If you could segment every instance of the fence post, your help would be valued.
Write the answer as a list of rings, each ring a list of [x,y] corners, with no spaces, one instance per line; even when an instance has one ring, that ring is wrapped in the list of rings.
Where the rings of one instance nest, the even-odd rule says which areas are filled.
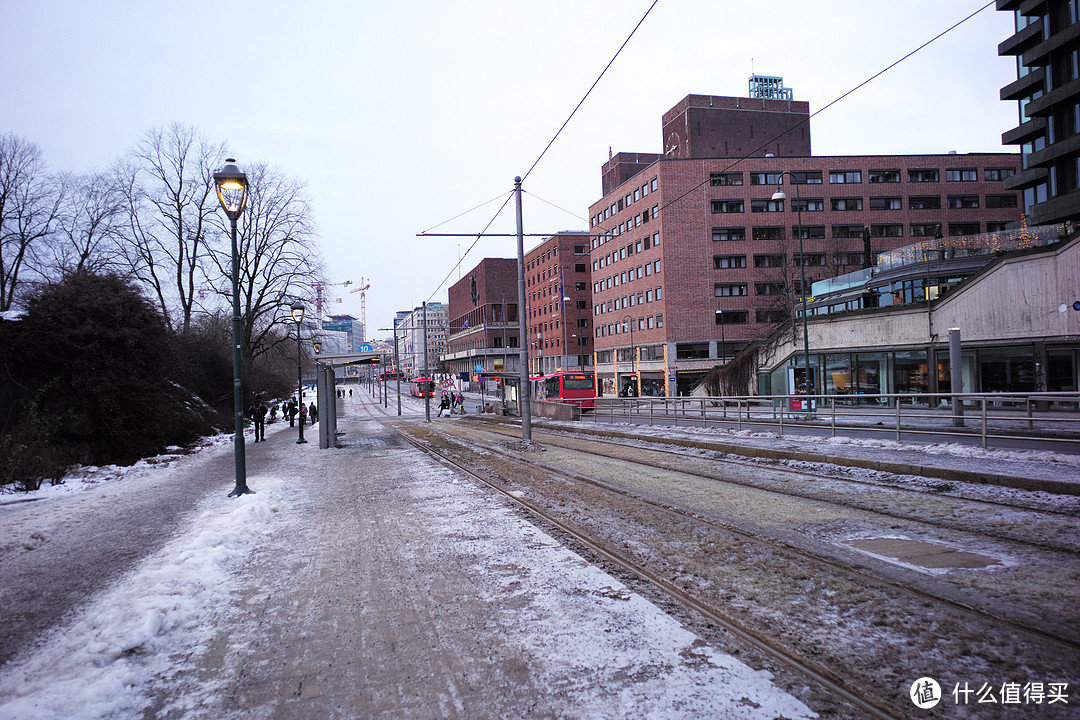
[[[895,437],[897,442],[899,443],[901,439],[901,404],[902,406],[900,395],[895,398],[896,402],[895,427]]]
[[[985,396],[981,398],[982,426],[982,447],[987,449],[987,400]]]

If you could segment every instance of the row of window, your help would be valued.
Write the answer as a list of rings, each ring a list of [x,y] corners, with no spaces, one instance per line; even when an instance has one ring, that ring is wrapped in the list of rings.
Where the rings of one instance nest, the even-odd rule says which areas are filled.
[[[631,268],[627,271],[616,273],[606,278],[593,282],[593,290],[594,294],[641,278],[660,273],[661,269],[661,259],[639,265],[635,268]]]
[[[903,210],[903,198],[899,196],[868,197],[868,203],[861,197],[828,198],[828,207],[833,212],[862,211],[866,206],[871,210]],[[908,210],[937,210],[943,208],[941,195],[908,196]],[[791,212],[821,212],[826,210],[826,198],[792,198],[790,208]],[[745,211],[745,200],[741,199],[726,200],[711,200],[711,214],[739,214]],[[980,196],[976,194],[946,196],[946,209],[980,209]],[[1018,208],[1018,196],[1014,194],[986,194],[984,207],[992,209]],[[760,199],[750,199],[750,213],[785,212],[785,200]]]
[[[658,287],[630,294],[622,297],[600,302],[594,306],[594,315],[598,316],[627,309],[635,306],[662,300],[663,296],[662,287]]]
[[[747,173],[750,185],[763,185],[774,186],[781,185],[785,174],[792,179],[793,184],[824,184],[824,171],[786,172],[754,172]],[[868,183],[900,183],[903,176],[901,169],[873,169],[866,172]],[[745,181],[743,171],[710,173],[710,185],[715,186],[743,186]],[[907,169],[907,180],[912,183],[939,182],[942,174],[939,168]],[[861,183],[863,175],[862,170],[836,170],[828,172],[828,183],[833,184],[850,184]],[[945,182],[977,182],[979,173],[977,168],[945,169],[944,174]],[[1001,181],[1015,173],[1014,168],[984,168],[983,177],[985,181]]]
[[[594,227],[647,196],[651,192],[655,192],[658,187],[658,179],[654,176],[650,181],[628,193],[624,197],[619,199],[601,212],[591,218],[591,226]],[[654,212],[658,209],[654,206],[653,210]]]
[[[748,265],[748,259],[746,255],[713,255],[713,269],[746,269]],[[782,254],[756,254],[751,257],[754,269],[771,268],[780,268],[786,266],[786,256]],[[796,252],[792,254],[794,267],[807,266],[825,266],[825,254],[819,253]],[[863,262],[863,252],[837,252],[833,254],[834,265],[841,266],[861,266]]]
[[[948,236],[953,237],[978,234],[983,231],[983,224],[976,222],[953,222],[949,223],[911,223],[909,227],[911,237],[935,237],[939,231]],[[711,239],[715,242],[740,242],[747,240],[747,227],[713,227]],[[777,241],[784,240],[786,236],[786,228],[781,226],[751,227],[751,238],[756,241]],[[791,237],[797,239],[826,239],[826,225],[791,225]],[[899,223],[879,223],[869,225],[870,237],[904,237],[904,225]],[[862,238],[867,225],[831,225],[831,237],[835,239]],[[985,222],[985,232],[1000,232],[1005,230],[1008,223],[1004,221],[994,222]]]
[[[619,262],[651,248],[659,246],[660,242],[660,234],[658,232],[644,238],[598,257],[593,262],[592,266],[594,273],[611,264]]]
[[[595,330],[596,337],[601,337],[619,335],[628,332],[632,328],[626,323],[621,321],[619,322],[598,326]],[[658,315],[641,317],[632,322],[637,325],[636,330],[643,330],[664,327],[663,320],[663,314],[656,314]]]

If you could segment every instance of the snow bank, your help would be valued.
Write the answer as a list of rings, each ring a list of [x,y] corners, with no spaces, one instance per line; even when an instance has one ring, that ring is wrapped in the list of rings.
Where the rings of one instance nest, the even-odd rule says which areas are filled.
[[[138,717],[150,701],[146,693],[181,670],[176,656],[188,657],[198,653],[202,629],[212,626],[211,616],[230,601],[234,588],[229,567],[268,531],[274,519],[285,478],[257,477],[259,493],[233,499],[217,498],[207,500],[188,534],[178,537],[99,597],[67,624],[54,632],[33,652],[6,665],[0,675],[0,720],[85,720],[109,717]]]

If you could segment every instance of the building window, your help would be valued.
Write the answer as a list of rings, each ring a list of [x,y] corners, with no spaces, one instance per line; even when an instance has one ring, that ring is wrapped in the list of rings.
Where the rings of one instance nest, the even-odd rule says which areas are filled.
[[[717,255],[713,257],[714,265],[714,269],[728,269],[747,268],[746,256],[742,255]]]
[[[580,273],[587,272],[587,263],[575,263],[574,267],[574,271]]]
[[[655,177],[651,180],[651,184],[650,187],[651,191],[656,191],[658,186],[658,182],[656,177]]]
[[[986,232],[990,233],[993,232],[1002,232],[1006,230],[1008,223],[1006,222],[992,222],[988,221],[986,224]]]
[[[1016,208],[1018,202],[1016,194],[1009,194],[1005,195],[986,195],[986,208]]]
[[[791,173],[792,184],[822,184],[822,171],[808,171],[806,172]]]
[[[797,239],[818,239],[825,238],[825,226],[813,225],[797,225],[792,227],[793,233],[793,237]]]
[[[654,274],[656,274],[660,272],[661,268],[661,261],[658,259],[653,262],[653,270]]]
[[[765,282],[761,283],[755,283],[755,295],[759,296],[780,295],[784,295],[784,283],[780,282]]]
[[[863,253],[859,252],[838,252],[834,257],[834,263],[838,266],[852,266],[861,267],[863,263],[864,257]]]
[[[783,322],[787,316],[785,310],[773,309],[757,309],[755,312],[755,320],[757,323],[770,324]]]
[[[909,208],[913,210],[930,209],[941,209],[940,196],[909,196]]]
[[[817,198],[806,198],[792,199],[791,211],[816,212],[824,210],[824,203],[823,199]]]
[[[760,199],[751,199],[751,213],[784,212],[784,200]]]
[[[740,213],[744,212],[744,202],[741,200],[721,201],[715,200],[711,202],[711,210],[713,214],[723,214]]]
[[[938,169],[912,169],[908,171],[908,181],[913,183],[918,182],[939,182],[940,175]]]
[[[948,196],[947,201],[947,207],[950,209],[974,209],[979,208],[979,196],[975,195],[963,195],[961,196]]]
[[[714,242],[745,241],[746,237],[745,228],[741,227],[732,227],[728,228],[712,228],[712,239]]]
[[[586,282],[576,282],[575,285],[575,289],[580,291],[584,291],[587,290],[587,286]]]
[[[795,267],[810,267],[817,266],[824,267],[826,264],[826,256],[822,253],[793,253],[793,262]]]
[[[977,180],[977,170],[972,168],[970,169],[946,169],[946,182],[973,182]]]
[[[910,233],[911,237],[935,237],[940,226],[939,224],[910,224]]]
[[[782,227],[754,227],[752,230],[752,239],[756,241],[760,240],[765,241],[775,241],[784,239],[784,231]]]
[[[659,246],[660,244],[660,232],[655,232],[652,237],[653,245],[655,246]],[[647,245],[645,249],[648,249]]]
[[[860,225],[832,225],[832,238],[862,238],[864,226]]]
[[[901,197],[871,197],[869,201],[870,210],[898,210],[902,209]]]
[[[712,186],[743,186],[743,172],[725,172],[723,173],[710,173],[710,182]]]
[[[987,181],[1001,181],[1016,174],[1014,168],[986,168],[984,171],[984,179]]]
[[[751,172],[750,175],[751,185],[767,185],[774,186],[782,184],[783,174],[781,173]]]
[[[749,313],[745,310],[739,311],[727,311],[715,313],[715,325],[740,324],[748,324]]]
[[[871,183],[899,183],[901,175],[900,170],[872,170],[868,171],[868,181]]]
[[[903,237],[903,224],[878,224],[870,226],[871,237]]]
[[[832,211],[863,211],[863,198],[833,198],[830,203]]]
[[[948,235],[951,237],[971,235],[979,234],[980,230],[980,225],[977,223],[948,223]]]
[[[780,254],[765,254],[761,255],[754,255],[754,268],[768,268],[784,267],[784,255]]]
[[[829,182],[832,184],[854,184],[861,183],[861,171],[830,171],[829,176]]]

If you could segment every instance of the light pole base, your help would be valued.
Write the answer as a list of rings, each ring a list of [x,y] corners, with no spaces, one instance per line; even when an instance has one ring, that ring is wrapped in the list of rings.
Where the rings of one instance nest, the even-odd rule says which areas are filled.
[[[229,495],[228,497],[238,497],[242,495],[249,494],[255,494],[255,491],[249,489],[246,485],[240,486],[238,485]]]
[[[305,444],[309,442],[305,439],[298,439],[295,444]]]

